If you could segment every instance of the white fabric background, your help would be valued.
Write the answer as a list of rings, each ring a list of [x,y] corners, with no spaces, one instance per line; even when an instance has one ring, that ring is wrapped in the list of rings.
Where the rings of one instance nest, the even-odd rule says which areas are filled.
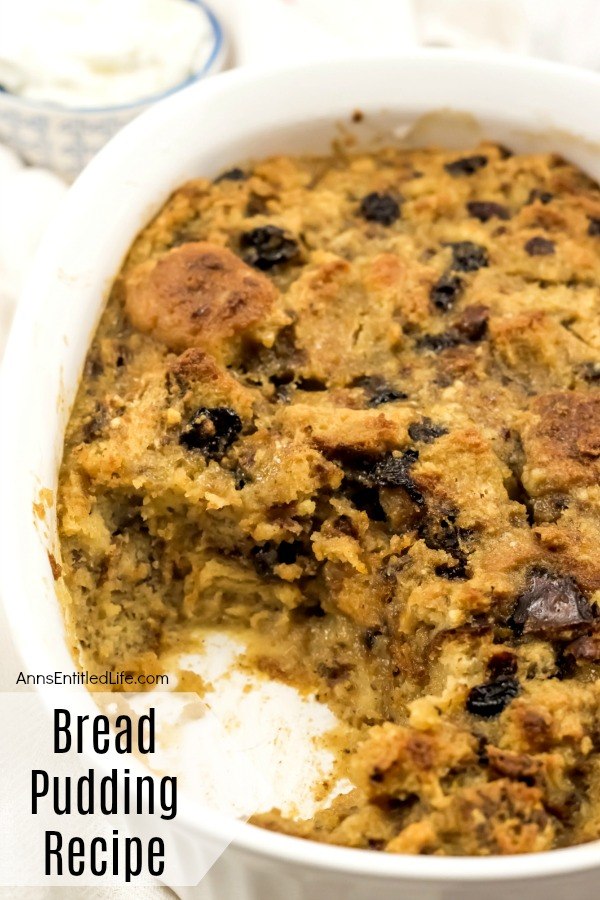
[[[345,54],[360,51],[390,55],[416,43],[533,54],[600,69],[600,0],[208,0],[225,23],[231,42],[231,61],[237,65],[279,63]],[[0,145],[0,356],[13,310],[38,241],[64,194],[64,185],[50,173],[22,169],[19,161]],[[68,895],[86,900],[125,900],[134,896],[143,900],[165,900],[176,895],[166,888],[75,889],[0,889],[0,900],[16,897],[25,900],[57,900]],[[12,690],[19,666],[0,607],[0,690]],[[10,765],[10,760],[0,760],[0,765]]]
[[[176,896],[169,888],[130,887],[101,889],[89,888],[0,888],[0,900],[66,900],[71,897],[75,900],[173,900]],[[235,898],[216,898],[216,900],[235,900]]]

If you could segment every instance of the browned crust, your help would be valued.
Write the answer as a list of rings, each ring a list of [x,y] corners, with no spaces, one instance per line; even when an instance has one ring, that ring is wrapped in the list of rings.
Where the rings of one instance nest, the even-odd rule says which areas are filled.
[[[562,392],[557,391],[542,395],[532,401],[533,422],[524,431],[524,442],[527,459],[524,478],[527,489],[535,497],[551,491],[569,490],[576,486],[599,484],[600,477],[600,394],[583,394],[576,391]]]
[[[191,347],[203,349],[217,356],[227,356],[228,343],[260,321],[271,309],[277,296],[276,288],[267,277],[253,270],[229,250],[207,242],[191,242],[170,250],[164,256],[141,263],[127,277],[125,284],[125,308],[134,327],[162,341],[172,350],[181,351]]]

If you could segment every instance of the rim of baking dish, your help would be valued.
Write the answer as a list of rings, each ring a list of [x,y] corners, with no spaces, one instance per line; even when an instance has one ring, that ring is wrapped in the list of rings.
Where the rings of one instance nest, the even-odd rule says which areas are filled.
[[[212,48],[202,67],[174,85],[160,92],[143,96],[127,103],[91,106],[74,106],[51,101],[37,100],[26,98],[7,90],[0,88],[0,102],[4,100],[37,112],[58,113],[65,115],[99,116],[143,108],[167,98],[199,81],[208,75],[220,58],[225,49],[225,37],[220,21],[210,7],[202,0],[185,0],[199,7],[206,16],[211,30]]]
[[[446,857],[393,854],[333,846],[265,830],[182,797],[177,823],[192,832],[262,858],[330,872],[386,880],[401,879],[430,882],[486,882],[549,877],[590,870],[600,866],[600,841],[532,854],[480,857]],[[0,592],[19,654],[32,671],[53,671],[56,660],[20,609],[27,559],[18,530],[13,526],[11,512],[16,500],[11,473],[19,467],[19,448],[6,437],[10,424],[24,415],[19,399],[19,375],[25,377],[31,363],[27,353],[36,325],[34,302],[20,305],[7,349],[0,387],[0,420],[2,427],[0,445]],[[143,145],[161,121],[165,108],[186,108],[190,96],[204,90],[214,95],[259,78],[277,77],[277,71],[264,67],[251,70],[233,70],[191,88],[144,113],[115,136],[85,170],[75,184],[39,251],[27,293],[32,302],[37,289],[37,303],[41,303],[46,275],[57,268],[53,261],[54,242],[62,221],[69,222],[71,211],[85,205],[97,190],[97,181],[112,176],[119,163],[122,147]],[[515,72],[526,76],[566,79],[578,87],[600,82],[600,74],[551,62],[499,55],[447,50],[414,50],[393,59],[359,57],[291,66],[282,71],[289,77],[300,77],[308,69],[322,69],[324,75],[337,66],[358,66],[439,63],[443,60],[476,72],[477,68]],[[81,702],[91,704],[92,696],[81,687]],[[51,696],[47,688],[39,692],[49,700]],[[106,766],[110,769],[111,757],[107,753]]]

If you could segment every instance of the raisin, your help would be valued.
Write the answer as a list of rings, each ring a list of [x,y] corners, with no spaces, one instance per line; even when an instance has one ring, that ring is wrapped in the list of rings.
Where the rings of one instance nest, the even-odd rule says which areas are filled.
[[[408,471],[418,458],[418,451],[409,449],[401,456],[394,456],[391,452],[376,460],[370,457],[355,457],[349,460],[344,467],[345,474],[347,479],[368,488],[403,488],[413,502],[420,506],[424,505],[424,498]]]
[[[554,196],[551,192],[538,189],[533,189],[530,193],[526,204],[530,204],[536,201],[540,202],[545,206],[553,200]]]
[[[460,317],[455,323],[454,327],[468,342],[475,342],[481,340],[486,333],[488,324],[489,314],[489,308],[483,305],[470,305],[465,308]]]
[[[303,548],[302,544],[296,541],[292,542],[288,542],[284,541],[278,544],[269,541],[264,544],[254,548],[251,552],[252,559],[256,572],[263,577],[272,577],[275,566],[282,564],[293,564],[297,559]]]
[[[572,654],[568,654],[562,646],[558,646],[556,650],[555,658],[556,668],[556,676],[560,681],[571,679],[577,674],[577,660]]]
[[[448,173],[454,177],[465,175],[472,175],[484,167],[488,164],[488,158],[483,155],[475,155],[470,157],[459,158],[449,163],[445,164],[444,168]]]
[[[517,657],[511,652],[507,650],[503,650],[491,657],[487,665],[487,669],[493,680],[498,680],[504,677],[515,675],[517,671]]]
[[[541,236],[534,236],[525,243],[524,248],[528,255],[533,256],[544,256],[554,254],[555,250],[555,246],[554,242]]]
[[[589,217],[588,232],[588,236],[596,236],[600,235],[600,218]]]
[[[482,246],[469,241],[452,242],[448,245],[452,248],[453,259],[452,268],[458,271],[468,272],[472,272],[489,265],[489,259],[486,248]]]
[[[469,576],[467,568],[467,559],[465,556],[461,556],[452,564],[443,563],[435,567],[435,574],[439,577],[445,578],[449,580],[468,580]]]
[[[402,456],[395,456],[391,453],[388,453],[382,458],[377,461],[372,471],[372,477],[378,487],[393,487],[402,485],[405,471],[418,459],[418,453],[406,451]]]
[[[368,404],[369,407],[374,408],[384,404],[400,400],[404,400],[408,398],[408,396],[405,392],[391,388],[382,388],[370,397]]]
[[[379,223],[385,226],[389,226],[395,222],[400,216],[400,205],[394,197],[389,194],[373,192],[364,197],[360,204],[359,213],[365,220]]]
[[[581,373],[584,380],[589,383],[596,383],[600,382],[600,363],[591,361],[590,362],[584,363],[581,368]]]
[[[207,459],[216,459],[222,457],[238,436],[242,428],[242,423],[240,418],[234,410],[227,407],[216,407],[212,408],[200,407],[191,418],[188,424],[180,435],[178,442],[190,450],[200,450]]]
[[[421,527],[419,531],[422,538],[430,549],[443,550],[451,555],[455,555],[460,552],[460,542],[461,530],[456,525],[456,513],[448,513],[437,518],[430,516]]]
[[[377,462],[373,471],[373,478],[377,487],[403,488],[416,505],[423,505],[424,497],[418,489],[409,474],[409,469],[418,458],[418,451],[407,450],[401,457],[388,454]]]
[[[403,391],[395,388],[388,385],[383,378],[376,376],[364,376],[354,380],[351,384],[351,387],[360,387],[365,391],[368,397],[368,406],[374,408],[387,403],[408,399],[408,395]]]
[[[240,167],[235,167],[222,173],[214,179],[214,185],[224,181],[232,181],[237,182],[246,180],[249,176]]]
[[[493,771],[498,774],[515,780],[519,780],[531,787],[535,786],[537,776],[541,768],[541,762],[534,757],[527,754],[519,754],[509,751],[502,750],[492,745],[488,745],[487,751],[488,763]]]
[[[472,201],[467,203],[467,209],[470,216],[475,218],[484,223],[493,218],[497,218],[503,220],[508,220],[510,216],[508,209],[504,206],[498,203],[491,201]]]
[[[409,436],[414,441],[429,444],[433,443],[436,439],[448,433],[448,430],[443,426],[434,424],[429,418],[425,417],[419,422],[411,424],[408,429]]]
[[[367,650],[372,650],[375,643],[377,637],[381,636],[382,632],[380,629],[371,628],[364,631],[363,642]]]
[[[251,230],[242,234],[240,240],[240,246],[245,252],[242,257],[250,265],[261,270],[268,270],[278,265],[287,263],[299,257],[299,248],[296,239],[277,226],[271,225],[266,225]]]
[[[430,299],[437,308],[443,311],[448,311],[460,297],[463,290],[463,284],[462,280],[459,276],[446,273],[441,277],[431,289],[430,294]]]
[[[546,636],[560,635],[562,631],[580,627],[589,624],[593,618],[591,607],[573,579],[567,576],[555,575],[542,571],[531,573],[525,590],[518,598],[512,617],[512,623],[518,632],[538,634]]]
[[[417,348],[422,349],[429,350],[437,352],[455,347],[464,342],[461,337],[455,330],[452,329],[438,334],[426,334],[417,339]]]
[[[469,578],[467,567],[468,558],[466,553],[461,545],[462,541],[469,538],[471,534],[469,530],[456,527],[456,513],[448,513],[437,519],[429,516],[421,526],[419,530],[420,537],[424,540],[427,547],[436,550],[442,550],[453,558],[453,562],[438,565],[435,570],[436,575],[451,580],[460,580]]]
[[[466,708],[469,713],[480,717],[491,718],[499,715],[520,692],[519,682],[515,678],[509,677],[504,677],[493,681],[483,683],[472,688],[467,696]]]

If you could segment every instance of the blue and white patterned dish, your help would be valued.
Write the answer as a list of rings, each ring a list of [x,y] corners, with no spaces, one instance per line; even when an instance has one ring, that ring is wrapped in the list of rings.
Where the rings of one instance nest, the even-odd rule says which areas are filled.
[[[136,116],[161,99],[219,70],[223,65],[225,57],[225,44],[222,27],[211,9],[200,0],[189,0],[204,8],[212,33],[212,49],[204,66],[183,82],[164,92],[123,105],[91,108],[76,108],[28,100],[0,90],[0,141],[13,149],[29,164],[49,169],[72,181],[104,144],[121,128]]]

